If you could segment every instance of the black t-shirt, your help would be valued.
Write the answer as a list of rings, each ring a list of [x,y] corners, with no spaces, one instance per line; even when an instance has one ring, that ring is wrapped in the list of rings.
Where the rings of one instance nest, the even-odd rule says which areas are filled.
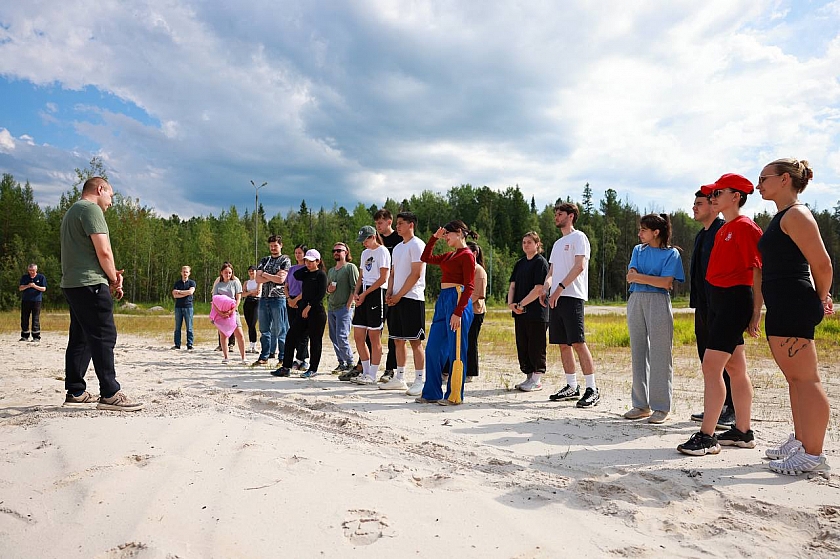
[[[535,286],[544,284],[549,268],[548,262],[542,255],[537,254],[530,260],[526,257],[520,258],[515,264],[509,281],[515,284],[513,302],[518,303],[531,292]],[[514,318],[535,321],[548,322],[548,307],[541,305],[538,299],[525,306],[525,313],[521,314],[512,313]]]
[[[294,278],[301,282],[301,299],[298,303],[298,308],[301,312],[307,305],[311,305],[309,313],[318,312],[323,312],[323,308],[322,301],[326,294],[327,282],[327,274],[321,270],[309,271],[306,267],[302,267],[294,272]]]
[[[690,297],[690,307],[706,312],[708,308],[708,285],[705,278],[717,232],[725,222],[720,218],[716,218],[708,229],[702,229],[696,234],[690,269],[691,286]]]
[[[384,246],[386,247],[391,255],[393,255],[393,249],[403,241],[402,237],[394,230],[390,235],[386,236],[382,236]]]
[[[197,286],[195,280],[189,279],[186,281],[179,279],[174,283],[173,288],[175,290],[179,290],[186,291]],[[189,308],[193,307],[193,295],[188,295],[190,296],[175,299],[175,308]]]

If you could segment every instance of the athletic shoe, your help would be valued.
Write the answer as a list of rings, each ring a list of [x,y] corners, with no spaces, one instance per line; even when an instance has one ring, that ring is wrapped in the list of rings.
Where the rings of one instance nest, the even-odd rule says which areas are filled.
[[[378,381],[380,383],[386,383],[393,379],[395,371],[391,369],[386,369],[381,376]]]
[[[721,412],[720,416],[716,425],[716,429],[720,429],[727,430],[734,426],[735,422],[735,412],[730,406],[724,405]],[[700,412],[691,414],[690,419],[697,422],[702,422],[704,418],[704,412]]]
[[[27,338],[21,337],[19,340],[19,342],[27,342],[30,340]]]
[[[702,456],[708,454],[718,454],[721,449],[717,439],[714,435],[708,435],[699,430],[685,443],[678,445],[677,450],[684,454],[695,456]]]
[[[415,380],[413,384],[410,386],[406,392],[407,395],[412,396],[417,396],[421,395],[425,382],[425,378],[421,378]]]
[[[729,429],[734,427],[736,421],[736,417],[734,409],[729,406],[724,406],[717,422],[716,427],[718,429]]]
[[[100,397],[96,408],[99,410],[122,411],[138,411],[144,407],[143,403],[131,401],[122,391],[119,391],[109,398]]]
[[[382,384],[381,380],[377,387],[381,390],[397,390],[405,392],[409,389],[404,380],[393,378],[387,382],[383,383]]]
[[[600,401],[600,397],[598,389],[594,389],[587,387],[584,392],[583,397],[576,402],[576,407],[581,408],[587,408],[596,406]]]
[[[574,388],[567,384],[566,386],[559,390],[555,393],[549,396],[549,400],[554,401],[563,401],[575,399],[580,399],[580,386],[577,386]]]
[[[633,420],[640,419],[650,417],[652,413],[649,408],[644,408],[634,407],[623,415],[624,419]]]
[[[73,406],[89,404],[95,403],[92,396],[89,392],[85,391],[79,396],[74,396],[68,392],[65,399],[64,406]]]
[[[539,391],[543,388],[541,383],[539,380],[532,376],[529,380],[519,385],[519,390],[525,392],[535,391]]]
[[[822,476],[827,479],[830,477],[830,467],[827,463],[825,454],[817,456],[808,455],[801,446],[797,451],[780,460],[771,461],[769,464],[770,469],[775,472],[787,475],[797,475],[805,473],[814,473]]]
[[[752,429],[745,432],[741,432],[737,428],[733,427],[725,432],[716,436],[721,446],[736,446],[742,448],[754,448],[756,444]]]
[[[652,424],[663,424],[667,419],[670,413],[666,411],[654,411],[652,415],[647,419],[647,423]]]
[[[331,371],[331,374],[339,374],[345,371],[346,370],[344,367],[343,363],[339,362],[337,366]]]
[[[253,366],[253,367],[266,365],[269,362],[265,359],[257,359],[257,360],[253,362],[251,366]]]
[[[228,358],[223,358],[222,363],[224,364],[228,364],[230,361],[230,359]]]
[[[306,379],[311,378],[319,374],[315,371],[311,370],[306,370],[306,371],[300,374],[300,378],[302,378]]]
[[[346,371],[342,373],[338,377],[340,381],[351,381],[355,378],[359,377],[362,373],[354,368]]]
[[[215,351],[222,351],[222,349],[221,345],[217,345],[217,348],[216,346]]]
[[[375,385],[376,381],[375,377],[371,377],[362,375],[350,379],[350,382],[355,384],[364,386]]]
[[[174,350],[180,350],[180,346],[174,345],[169,349]]]
[[[187,351],[193,351],[193,346],[187,346]]]
[[[416,398],[415,398],[414,402],[416,403],[425,404],[435,404],[440,402],[442,400],[430,400],[426,399],[421,396]]]
[[[792,454],[798,451],[802,448],[802,443],[795,438],[795,434],[791,433],[787,440],[774,447],[768,448],[765,452],[766,456],[774,460],[778,460],[783,459]]]
[[[291,371],[289,368],[284,367],[280,367],[270,372],[272,373],[269,373],[273,376],[280,377],[290,377]]]
[[[532,377],[532,373],[528,373],[524,381],[520,383],[515,384],[514,387],[515,389],[519,390],[522,385],[527,383],[531,381]]]

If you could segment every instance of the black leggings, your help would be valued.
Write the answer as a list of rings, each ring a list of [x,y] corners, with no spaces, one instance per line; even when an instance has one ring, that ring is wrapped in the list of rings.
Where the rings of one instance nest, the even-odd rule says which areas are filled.
[[[479,314],[474,314],[472,323],[468,335],[467,370],[466,375],[470,377],[477,377],[479,373],[479,366],[478,339],[485,315],[483,313]]]
[[[255,297],[247,297],[244,303],[243,311],[248,330],[248,338],[251,343],[255,343],[258,338],[257,322],[258,318],[259,299]]]
[[[294,348],[300,339],[304,336],[309,336],[310,352],[310,363],[309,370],[317,372],[319,366],[322,353],[323,334],[327,323],[327,315],[322,306],[318,305],[310,308],[309,314],[307,318],[301,318],[291,325],[287,334],[285,342],[287,347]],[[283,367],[291,368],[294,358],[292,350],[284,352],[283,361]]]

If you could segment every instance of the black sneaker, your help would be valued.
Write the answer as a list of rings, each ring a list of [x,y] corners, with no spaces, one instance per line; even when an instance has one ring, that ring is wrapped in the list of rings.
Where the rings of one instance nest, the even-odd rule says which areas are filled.
[[[587,408],[595,406],[600,402],[600,397],[598,389],[593,389],[587,387],[584,392],[583,397],[576,402],[576,407],[581,408]]]
[[[754,448],[756,444],[753,432],[751,429],[746,432],[742,432],[733,426],[727,431],[717,436],[720,446],[736,446],[742,448]]]
[[[390,381],[393,377],[394,375],[394,370],[390,369],[387,369],[381,376],[379,380],[377,381],[380,383],[386,383]]]
[[[289,368],[283,367],[279,367],[279,368],[271,372],[272,377],[273,376],[280,377],[290,377],[291,371]]]
[[[690,419],[693,421],[698,422],[702,422],[704,417],[704,412],[698,412],[700,413],[695,413],[691,414]]]
[[[577,386],[574,388],[567,384],[566,386],[559,390],[555,393],[550,395],[548,400],[555,401],[562,401],[580,398],[580,386]]]
[[[684,454],[696,456],[702,456],[708,454],[718,454],[721,449],[717,438],[713,435],[708,435],[698,430],[686,443],[677,446],[677,450]]]
[[[721,414],[716,425],[716,429],[728,429],[733,428],[736,420],[735,412],[733,408],[729,406],[724,406],[722,410]]]
[[[361,371],[355,368],[351,368],[342,373],[338,377],[340,381],[349,381],[354,378],[358,377],[361,373]]]

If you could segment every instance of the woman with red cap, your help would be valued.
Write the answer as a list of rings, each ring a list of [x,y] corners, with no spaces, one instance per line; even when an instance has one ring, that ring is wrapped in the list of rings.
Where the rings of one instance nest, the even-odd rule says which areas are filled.
[[[815,328],[826,314],[833,314],[833,302],[829,293],[833,270],[816,222],[810,210],[798,201],[798,194],[804,190],[814,174],[806,160],[780,159],[766,165],[759,176],[758,189],[763,199],[774,202],[778,210],[758,245],[764,261],[762,289],[767,310],[765,322],[766,333],[771,352],[788,383],[795,432],[780,444],[765,451],[771,460],[769,469],[784,474],[816,473],[828,477],[830,469],[823,453],[823,444],[830,414],[829,402],[821,383],[817,368],[817,356],[814,340]]]
[[[701,187],[704,194],[710,195],[713,210],[722,214],[726,223],[717,232],[705,279],[710,284],[709,337],[702,363],[704,382],[704,416],[701,429],[686,442],[676,447],[679,452],[697,456],[719,453],[721,445],[754,448],[756,443],[750,424],[753,389],[747,372],[743,333],[746,329],[751,337],[759,336],[759,322],[763,299],[760,290],[762,273],[758,242],[763,232],[751,219],[739,213],[754,188],[749,180],[738,174],[724,174],[714,184]],[[724,368],[729,372],[734,406],[737,411],[735,425],[717,438],[714,433],[725,400],[726,390],[723,378]]]

